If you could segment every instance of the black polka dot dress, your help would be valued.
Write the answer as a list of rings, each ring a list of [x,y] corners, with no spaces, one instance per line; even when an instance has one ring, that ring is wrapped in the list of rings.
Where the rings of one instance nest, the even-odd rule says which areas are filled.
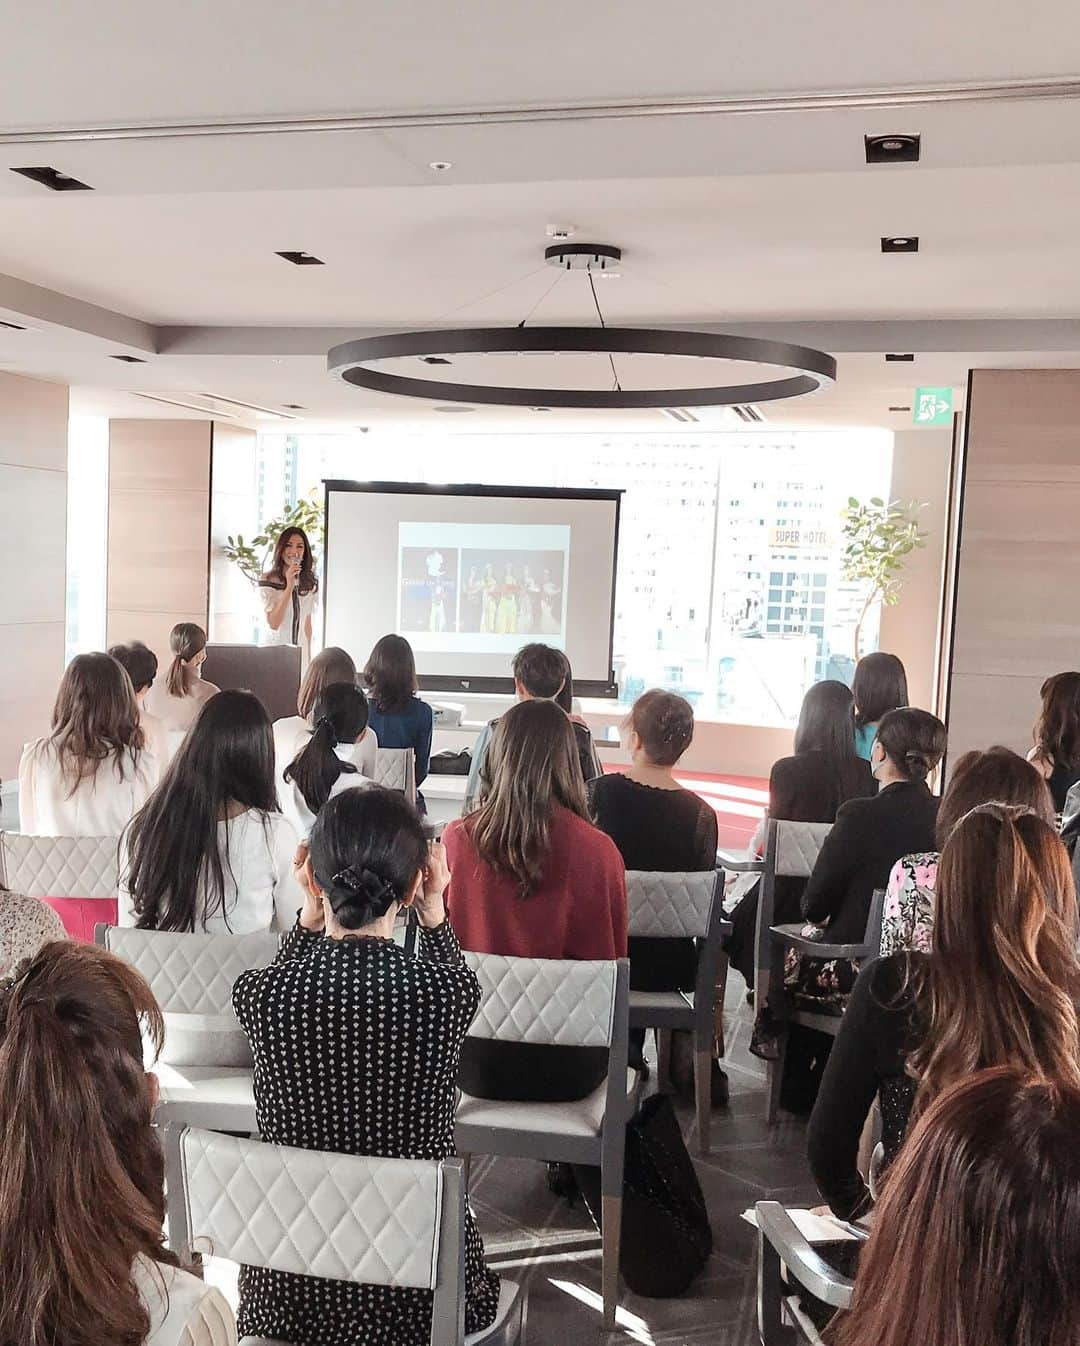
[[[324,1151],[400,1158],[439,1159],[452,1155],[458,1067],[462,1041],[479,1004],[479,983],[465,964],[449,921],[433,931],[421,931],[417,958],[410,959],[393,941],[363,938],[333,939],[295,927],[285,938],[273,965],[241,974],[233,990],[233,1005],[253,1050],[256,1112],[260,1133],[265,1141]],[[430,1291],[361,1285],[244,1267],[240,1277],[239,1335],[262,1336],[307,1346],[427,1346],[430,1339],[432,1297]],[[494,1321],[499,1291],[499,1278],[485,1267],[480,1236],[470,1211],[466,1217],[466,1332],[477,1331]]]

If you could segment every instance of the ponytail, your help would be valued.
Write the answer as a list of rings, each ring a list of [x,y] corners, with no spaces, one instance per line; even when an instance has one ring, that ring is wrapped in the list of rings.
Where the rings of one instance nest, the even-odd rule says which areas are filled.
[[[174,655],[166,674],[166,688],[171,696],[182,698],[189,695],[196,676],[188,662],[205,649],[207,642],[206,632],[195,623],[178,623],[170,632],[170,648]]]
[[[295,784],[311,812],[317,814],[329,798],[335,784],[343,773],[356,773],[358,769],[354,764],[342,761],[334,751],[338,744],[354,744],[366,730],[368,718],[367,700],[360,688],[348,683],[334,683],[324,688],[314,705],[315,725],[308,743],[283,773],[284,780]]]
[[[0,1342],[31,1346],[136,1346],[150,1332],[149,1316],[131,1276],[136,1256],[175,1265],[177,1258],[163,1248],[163,1159],[151,1124],[152,1098],[143,1067],[139,1016],[156,1048],[163,1038],[162,1016],[144,979],[117,958],[93,946],[59,941],[47,944],[0,989],[0,1260],[4,1286],[0,1298]]]

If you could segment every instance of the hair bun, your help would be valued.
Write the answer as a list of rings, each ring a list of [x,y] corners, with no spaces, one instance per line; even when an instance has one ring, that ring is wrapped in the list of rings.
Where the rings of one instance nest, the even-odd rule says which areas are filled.
[[[333,723],[328,715],[322,715],[316,722],[314,726],[314,730],[325,730],[330,741],[331,748],[338,746],[339,741]]]
[[[397,898],[397,893],[392,885],[375,872],[365,867],[349,866],[333,876],[329,896],[332,909],[336,912],[339,906],[361,901],[370,909],[376,918],[382,916]]]
[[[905,766],[913,778],[924,779],[930,774],[930,764],[925,754],[918,750],[907,750],[904,756]]]

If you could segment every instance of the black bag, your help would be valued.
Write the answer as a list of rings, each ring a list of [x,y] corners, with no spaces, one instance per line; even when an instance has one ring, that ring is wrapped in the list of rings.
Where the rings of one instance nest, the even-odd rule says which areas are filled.
[[[650,1096],[627,1125],[620,1269],[630,1291],[651,1298],[667,1298],[682,1294],[702,1270],[714,1246],[702,1190],[669,1098],[659,1094]],[[600,1169],[574,1164],[574,1173],[593,1222],[600,1228]]]
[[[472,762],[471,753],[467,750],[456,752],[448,750],[432,756],[429,763],[429,775],[440,775],[466,776],[470,773]]]

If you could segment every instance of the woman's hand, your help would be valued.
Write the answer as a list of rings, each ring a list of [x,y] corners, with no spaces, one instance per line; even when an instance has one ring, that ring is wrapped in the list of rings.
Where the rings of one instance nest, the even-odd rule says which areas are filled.
[[[298,560],[285,565],[284,571],[284,575],[287,588],[290,591],[294,588],[300,573],[301,564]]]
[[[300,913],[299,922],[303,929],[313,932],[323,931],[325,923],[325,916],[322,895],[315,886],[311,864],[308,844],[306,840],[300,843],[294,857],[294,878],[304,893],[304,903]]]
[[[430,929],[442,924],[446,918],[444,894],[450,879],[450,872],[447,865],[445,848],[442,843],[433,841],[428,845],[428,859],[423,871],[422,883],[413,903],[420,925]]]

